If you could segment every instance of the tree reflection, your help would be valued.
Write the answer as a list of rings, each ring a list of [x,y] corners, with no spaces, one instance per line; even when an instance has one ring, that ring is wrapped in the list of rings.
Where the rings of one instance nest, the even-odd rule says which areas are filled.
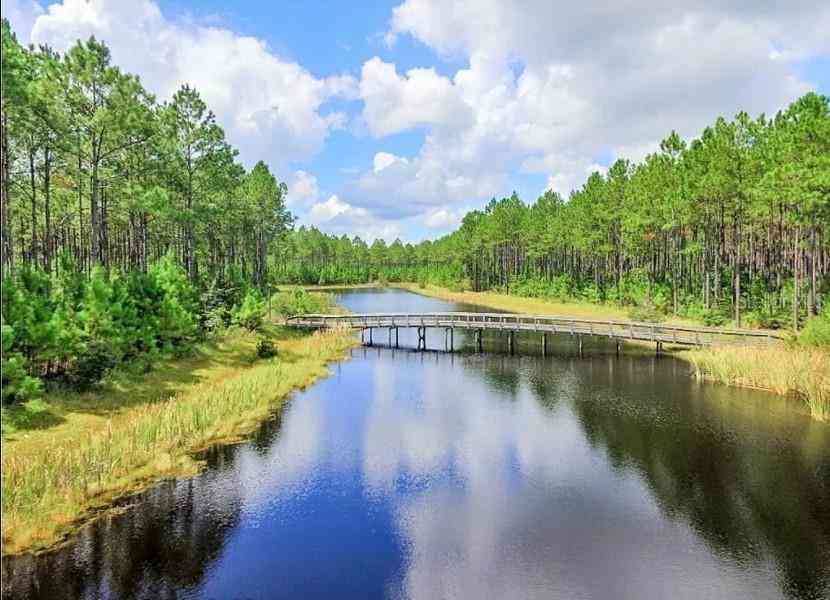
[[[633,359],[612,369],[592,369],[589,385],[584,386],[573,405],[586,435],[593,446],[603,448],[616,469],[635,469],[648,486],[666,516],[687,521],[715,552],[741,563],[760,560],[764,554],[771,553],[779,567],[784,591],[797,598],[824,598],[830,581],[830,458],[825,449],[830,446],[830,431],[826,426],[794,413],[770,410],[761,394],[701,384],[677,377],[664,367],[651,372]],[[623,397],[612,390],[639,386],[645,398]]]
[[[238,470],[233,466],[241,446],[229,446],[211,449],[203,455],[210,468],[197,478],[165,482],[131,498],[121,513],[105,517],[84,528],[69,544],[42,555],[5,558],[2,565],[4,598],[40,598],[52,600],[83,598],[174,598],[184,590],[197,588],[222,552],[228,534],[239,522],[242,503],[242,488],[237,481]],[[279,420],[269,422],[256,433],[253,449],[266,447],[279,426]]]

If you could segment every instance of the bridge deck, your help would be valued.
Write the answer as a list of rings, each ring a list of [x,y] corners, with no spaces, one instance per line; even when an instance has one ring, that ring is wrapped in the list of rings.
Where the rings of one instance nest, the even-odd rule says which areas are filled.
[[[338,315],[314,314],[293,316],[286,319],[289,326],[303,328],[353,328],[357,329],[413,327],[440,328],[454,328],[472,330],[526,331],[543,333],[597,336],[621,340],[635,340],[697,346],[721,344],[766,344],[780,342],[781,336],[773,332],[702,327],[667,325],[656,323],[587,319],[540,315],[496,313],[442,312],[438,313],[373,313]]]

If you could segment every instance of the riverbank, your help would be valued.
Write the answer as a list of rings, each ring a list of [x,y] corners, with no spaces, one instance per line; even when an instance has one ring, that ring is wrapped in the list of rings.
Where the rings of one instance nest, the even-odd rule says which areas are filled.
[[[202,467],[193,454],[211,445],[238,441],[280,408],[291,391],[303,388],[328,373],[327,363],[345,358],[356,339],[346,330],[303,334],[274,324],[266,324],[264,333],[277,347],[277,357],[257,360],[256,345],[262,335],[234,328],[218,339],[201,345],[188,357],[165,361],[149,373],[118,373],[98,391],[87,393],[53,393],[44,399],[5,411],[2,441],[2,551],[3,555],[40,550],[53,545],[111,506],[113,501],[145,488],[162,479],[194,475]]]
[[[822,421],[830,421],[830,355],[825,351],[800,347],[793,344],[783,344],[775,347],[718,347],[687,349],[674,349],[674,355],[690,363],[697,377],[728,385],[760,389],[781,395],[795,395],[803,399],[813,418]],[[623,308],[595,304],[560,302],[512,296],[491,292],[456,292],[433,285],[422,286],[412,283],[393,284],[412,292],[448,301],[473,304],[511,312],[545,315],[555,315],[588,318],[629,320]],[[687,320],[669,318],[666,323],[683,324],[694,324]]]
[[[490,291],[478,292],[468,291],[458,292],[432,285],[421,286],[414,283],[398,283],[393,285],[412,292],[452,302],[472,304],[510,312],[532,314],[566,316],[570,317],[621,320],[630,320],[627,311],[623,308],[606,305],[599,305],[586,302],[564,302],[535,298],[508,295]],[[665,319],[667,324],[683,324],[690,325],[694,322],[684,319],[672,317]]]

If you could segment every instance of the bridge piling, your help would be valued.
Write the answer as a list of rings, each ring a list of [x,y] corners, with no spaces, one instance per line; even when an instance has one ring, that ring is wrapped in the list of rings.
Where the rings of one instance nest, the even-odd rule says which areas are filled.
[[[546,333],[542,333],[541,337],[542,345],[542,356],[545,357],[547,353],[547,335]]]
[[[508,334],[508,350],[510,355],[514,355],[514,331],[509,329]]]
[[[426,350],[426,327],[419,326],[417,327],[418,341],[418,349],[421,350],[421,349]]]

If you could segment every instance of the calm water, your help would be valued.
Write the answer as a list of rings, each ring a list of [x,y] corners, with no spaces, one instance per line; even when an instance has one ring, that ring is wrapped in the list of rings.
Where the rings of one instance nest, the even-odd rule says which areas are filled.
[[[576,357],[569,340],[557,342],[556,357],[537,357],[538,339],[527,339],[518,356],[463,351],[470,342],[456,331],[456,354],[360,347],[349,361],[333,366],[333,376],[294,397],[281,416],[265,424],[250,442],[210,452],[208,470],[192,480],[166,483],[133,499],[125,512],[85,528],[69,546],[39,557],[3,561],[3,586],[9,597],[32,598],[538,598],[830,598],[830,427],[815,422],[780,399],[760,393],[699,384],[687,375],[687,367],[667,357],[615,357],[602,346],[587,346],[585,359]],[[370,290],[342,295],[341,303],[356,311],[403,311],[468,309],[403,292]],[[428,332],[429,348],[443,348],[443,331]],[[415,346],[415,337],[401,330],[401,343]],[[485,338],[491,349],[503,348],[503,339]],[[375,342],[386,342],[386,332],[376,331]]]

